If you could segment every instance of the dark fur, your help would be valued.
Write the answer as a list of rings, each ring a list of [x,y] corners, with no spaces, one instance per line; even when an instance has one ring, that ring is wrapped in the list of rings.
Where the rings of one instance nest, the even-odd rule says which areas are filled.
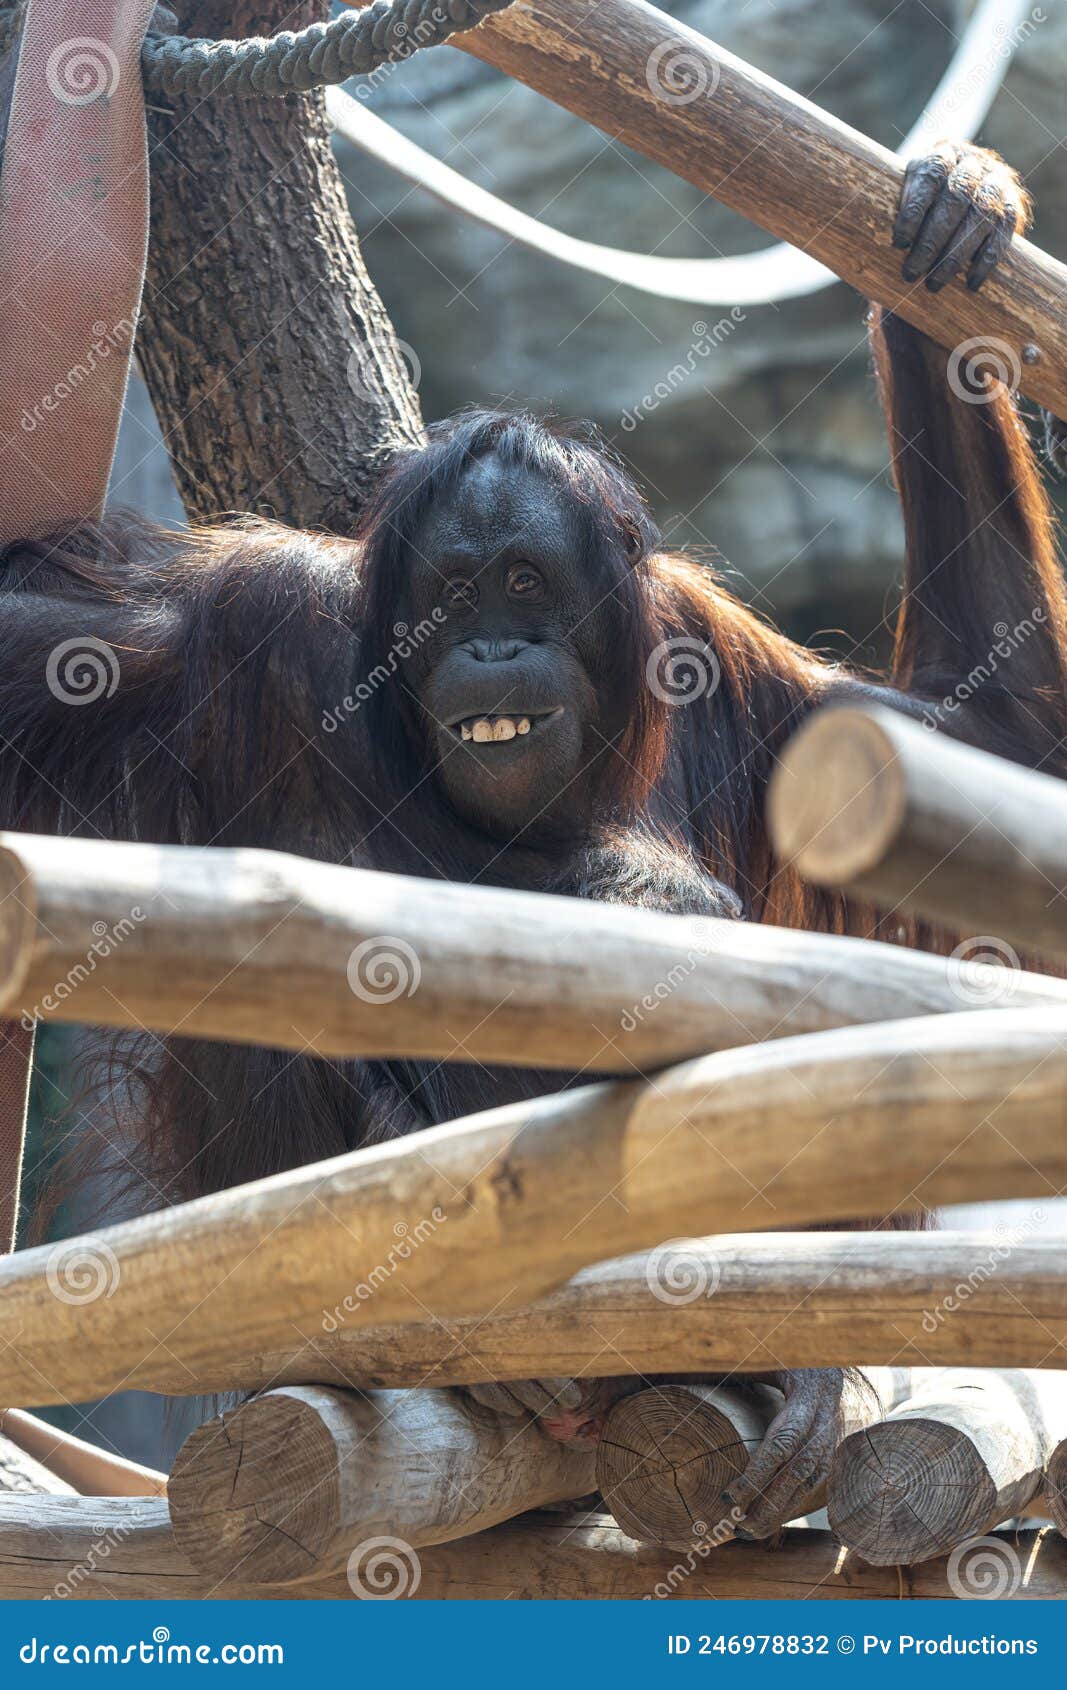
[[[627,476],[592,442],[524,418],[473,413],[434,431],[427,447],[396,462],[351,543],[248,522],[191,537],[168,536],[131,519],[45,543],[10,546],[4,555],[0,667],[0,822],[9,827],[195,844],[264,845],[421,876],[539,888],[678,910],[727,913],[803,927],[882,933],[874,915],[807,889],[772,861],[763,820],[764,791],[780,745],[814,705],[833,698],[880,697],[914,714],[949,694],[990,652],[997,621],[1013,626],[1040,606],[1044,619],[1014,664],[986,681],[960,711],[940,712],[941,726],[1024,763],[1065,773],[1067,611],[1052,546],[1048,506],[1011,399],[965,406],[947,392],[944,354],[900,322],[875,319],[873,335],[908,532],[909,583],[898,631],[896,676],[907,695],[850,675],[790,642],[737,602],[706,567],[660,549],[642,502]],[[604,587],[597,600],[611,633],[590,660],[593,686],[621,706],[621,725],[603,751],[568,828],[503,843],[464,823],[442,797],[418,732],[418,706],[401,670],[329,733],[322,723],[389,652],[402,611],[409,541],[427,507],[452,496],[472,459],[490,453],[537,472],[568,493],[580,517],[583,574]],[[158,1203],[216,1189],[562,1083],[559,1075],[489,1072],[473,1066],[338,1062],[182,1040],[146,1040],[115,1085],[137,1123]],[[662,704],[643,683],[645,661],[661,640],[684,634],[709,643],[723,671],[714,695],[682,709]],[[117,651],[122,679],[114,694],[82,709],[55,700],[44,684],[46,660],[58,641],[90,634]]]

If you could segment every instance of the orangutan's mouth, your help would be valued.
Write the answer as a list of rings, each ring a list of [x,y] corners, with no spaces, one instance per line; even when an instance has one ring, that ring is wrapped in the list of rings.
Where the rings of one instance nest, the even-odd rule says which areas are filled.
[[[563,706],[558,706],[548,710],[504,713],[485,713],[459,718],[448,725],[451,733],[461,740],[481,744],[497,744],[540,733],[563,714]]]

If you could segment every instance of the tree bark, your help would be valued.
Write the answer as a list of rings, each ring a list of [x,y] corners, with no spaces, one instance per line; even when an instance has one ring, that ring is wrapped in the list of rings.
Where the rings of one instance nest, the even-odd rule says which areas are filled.
[[[385,308],[366,271],[331,152],[322,96],[158,101],[149,112],[152,177],[152,211],[145,302],[137,349],[188,514],[199,521],[250,510],[297,525],[350,532],[369,490],[391,452],[421,436],[419,404]],[[183,32],[195,36],[241,36],[301,28],[330,12],[321,0],[185,0],[176,7]]]

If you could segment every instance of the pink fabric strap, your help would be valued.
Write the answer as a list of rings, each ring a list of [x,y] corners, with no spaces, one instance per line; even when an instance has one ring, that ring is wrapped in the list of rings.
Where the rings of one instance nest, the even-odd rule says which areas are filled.
[[[140,49],[155,0],[30,0],[18,60],[0,186],[0,541],[44,535],[69,521],[97,515],[103,505],[125,391],[145,266],[148,208],[148,169]]]
[[[0,542],[45,535],[69,522],[97,516],[103,508],[125,392],[144,275],[148,220],[148,166],[140,49],[155,0],[29,0],[14,74],[0,180]],[[0,1022],[0,1252],[12,1246],[17,1222],[25,1115],[35,1035],[20,1023]]]

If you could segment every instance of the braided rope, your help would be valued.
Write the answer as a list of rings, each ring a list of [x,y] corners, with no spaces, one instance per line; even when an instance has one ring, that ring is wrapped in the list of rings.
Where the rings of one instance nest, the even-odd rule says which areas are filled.
[[[142,64],[146,89],[156,94],[201,98],[217,92],[241,96],[270,96],[341,83],[353,76],[369,74],[387,64],[398,62],[425,47],[442,44],[455,34],[474,27],[486,17],[506,9],[514,0],[376,0],[362,11],[348,10],[328,22],[314,23],[300,32],[284,31],[273,37],[218,41],[150,33],[144,44]],[[20,25],[18,6],[0,11],[0,52],[9,46]]]

